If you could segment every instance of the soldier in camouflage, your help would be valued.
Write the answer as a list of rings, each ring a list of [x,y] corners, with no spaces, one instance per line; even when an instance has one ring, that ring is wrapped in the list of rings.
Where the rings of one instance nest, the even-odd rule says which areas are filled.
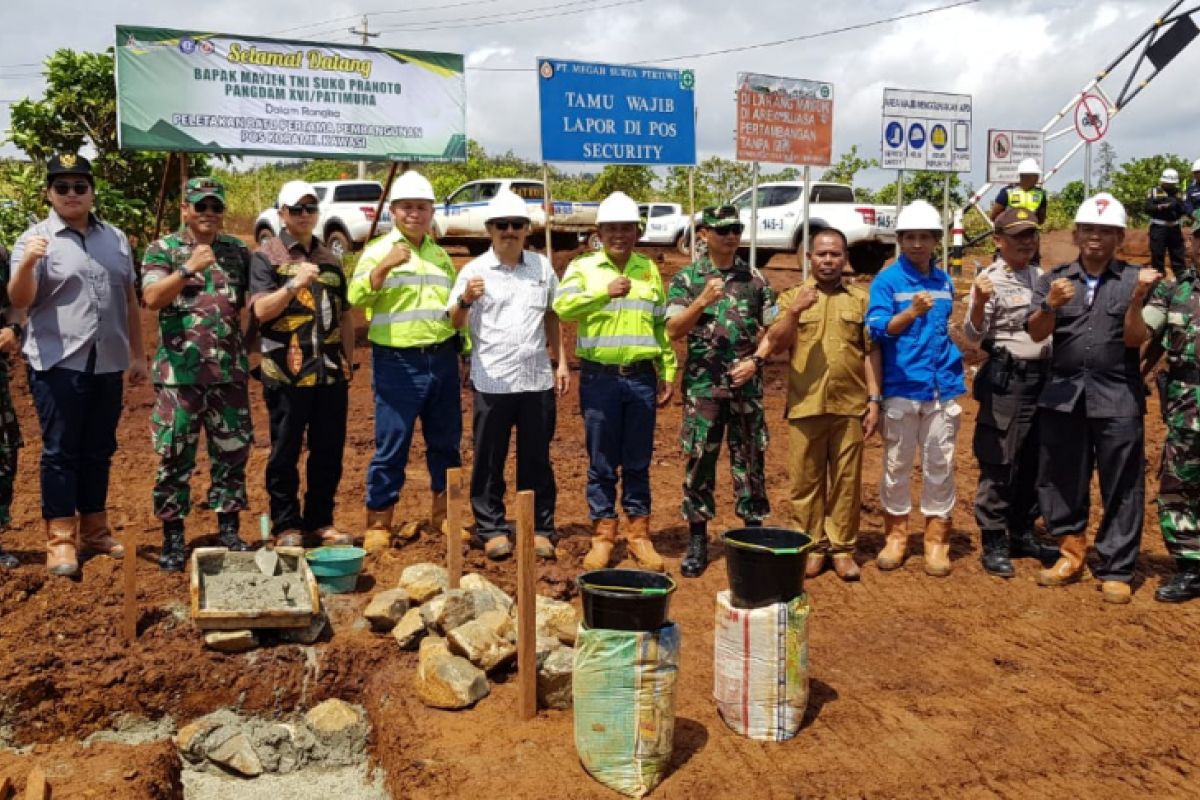
[[[23,445],[20,429],[11,397],[9,378],[9,357],[18,351],[21,343],[23,312],[11,308],[7,292],[7,285],[10,274],[9,253],[0,244],[0,314],[3,318],[0,328],[0,534],[7,529],[11,521],[10,508],[13,496],[13,486],[16,474],[19,449]],[[7,569],[15,568],[18,564],[17,558],[0,547],[0,568]]]
[[[240,240],[220,232],[225,208],[224,188],[215,178],[194,178],[188,181],[182,212],[184,228],[150,245],[143,259],[142,288],[147,307],[159,311],[160,344],[154,358],[153,372],[157,396],[151,419],[154,448],[161,459],[152,494],[155,515],[163,522],[164,542],[159,565],[165,571],[182,571],[185,561],[184,520],[191,508],[189,480],[195,467],[201,427],[206,434],[212,476],[206,504],[218,514],[220,545],[239,551],[249,549],[239,536],[239,512],[247,507],[245,467],[254,441],[248,395],[248,360],[241,327],[241,314],[247,299],[251,254]]]
[[[1167,549],[1178,565],[1176,574],[1158,589],[1155,596],[1161,602],[1183,602],[1200,596],[1200,357],[1197,352],[1197,342],[1200,337],[1200,294],[1195,264],[1200,264],[1200,228],[1199,224],[1192,232],[1191,251],[1193,266],[1178,273],[1173,282],[1160,284],[1143,310],[1143,319],[1159,341],[1167,359],[1167,367],[1159,376],[1160,399],[1167,428],[1162,461],[1158,502],[1161,528]]]
[[[682,512],[690,527],[689,545],[680,569],[685,577],[699,577],[707,563],[707,522],[715,516],[716,466],[723,436],[728,440],[736,513],[747,526],[758,526],[770,511],[763,472],[767,436],[762,399],[762,357],[756,354],[759,336],[771,322],[775,312],[775,294],[761,273],[736,256],[743,228],[737,208],[730,206],[705,208],[697,230],[707,245],[707,254],[675,274],[667,294],[666,327],[671,340],[687,340],[687,359],[683,374],[684,414],[680,443],[687,457]]]

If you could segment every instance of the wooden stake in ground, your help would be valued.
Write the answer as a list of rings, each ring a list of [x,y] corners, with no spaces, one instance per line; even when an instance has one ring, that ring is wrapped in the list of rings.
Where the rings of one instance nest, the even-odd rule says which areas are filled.
[[[517,573],[518,667],[519,706],[521,719],[526,720],[535,718],[537,709],[536,616],[536,564],[534,548],[534,492],[526,490],[517,492],[516,503],[517,534],[516,539]]]
[[[9,800],[12,789],[12,782],[10,777],[0,778],[0,800]]]
[[[45,774],[40,766],[35,766],[31,771],[27,780],[25,795],[25,800],[49,800],[50,796],[50,788],[46,780]]]
[[[133,528],[126,520],[125,548],[123,569],[124,575],[124,591],[123,632],[127,643],[132,644],[136,641],[137,635],[136,561],[137,557],[136,541]]]
[[[449,589],[459,589],[462,573],[462,540],[461,536],[463,515],[463,470],[459,468],[447,469],[447,532],[446,536],[447,556],[447,568],[449,575]]]

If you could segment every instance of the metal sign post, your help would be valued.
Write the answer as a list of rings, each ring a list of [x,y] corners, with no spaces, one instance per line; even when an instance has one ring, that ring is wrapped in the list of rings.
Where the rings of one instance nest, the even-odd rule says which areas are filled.
[[[946,173],[944,177],[943,205],[942,210],[943,230],[943,234],[941,238],[942,246],[942,260],[940,265],[943,269],[947,269],[949,265],[949,243],[948,238],[945,234],[946,221],[949,219],[950,173]]]
[[[904,178],[904,172],[902,169],[897,171],[896,196],[896,216],[898,221],[903,202]],[[895,257],[899,259],[900,253],[900,232],[897,230],[895,240]]]
[[[690,256],[693,262],[696,261],[697,246],[696,242],[695,209],[695,188],[694,184],[695,170],[695,166],[689,166],[688,171],[689,218],[688,228],[688,232],[690,247]]]
[[[547,259],[553,267],[552,228],[553,204],[551,193],[548,164],[543,163],[542,177],[543,179],[543,202],[545,218],[545,246]]]
[[[751,267],[757,267],[756,258],[757,222],[758,200],[757,196],[759,176],[759,162],[756,161],[752,163],[752,174],[750,228],[750,250],[749,259]]]
[[[803,215],[802,250],[799,257],[801,264],[803,278],[806,282],[809,276],[810,229],[809,210],[812,191],[810,178],[812,169],[808,166],[804,166],[803,173],[804,194],[803,201]]]

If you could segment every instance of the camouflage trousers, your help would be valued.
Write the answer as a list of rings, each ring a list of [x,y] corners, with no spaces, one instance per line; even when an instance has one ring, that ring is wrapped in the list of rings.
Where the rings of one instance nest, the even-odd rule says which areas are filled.
[[[245,469],[254,441],[247,382],[239,382],[202,386],[159,386],[151,419],[154,450],[161,457],[152,494],[155,515],[164,522],[186,518],[191,506],[190,479],[195,468],[201,428],[205,431],[211,471],[211,480],[207,498],[207,507],[216,512],[236,512],[247,508]]]
[[[0,528],[7,526],[11,520],[11,507],[14,483],[16,475],[19,450],[23,443],[17,417],[12,403],[9,379],[9,370],[7,362],[0,362]]]
[[[682,514],[690,522],[708,521],[715,516],[715,499],[716,467],[723,437],[727,438],[736,514],[744,521],[760,521],[769,514],[769,502],[765,486],[764,465],[768,436],[761,398],[709,399],[686,396],[680,442],[687,460],[683,489]]]
[[[1168,552],[1176,559],[1200,560],[1200,431],[1192,430],[1188,425],[1168,425],[1163,454],[1158,503],[1161,529]]]

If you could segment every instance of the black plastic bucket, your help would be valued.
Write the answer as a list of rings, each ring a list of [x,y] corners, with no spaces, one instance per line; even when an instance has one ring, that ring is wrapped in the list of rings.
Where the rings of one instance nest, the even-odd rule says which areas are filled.
[[[812,538],[805,533],[789,529],[772,527],[750,527],[727,531],[723,536],[725,547],[725,559],[731,591],[731,603],[735,608],[752,609],[789,601],[803,593],[804,568],[807,552],[813,545]]]
[[[618,569],[605,569],[583,573],[576,581],[581,591],[584,621],[588,628],[634,631],[654,631],[667,624],[670,594],[677,588],[675,582],[665,574],[640,570]]]

